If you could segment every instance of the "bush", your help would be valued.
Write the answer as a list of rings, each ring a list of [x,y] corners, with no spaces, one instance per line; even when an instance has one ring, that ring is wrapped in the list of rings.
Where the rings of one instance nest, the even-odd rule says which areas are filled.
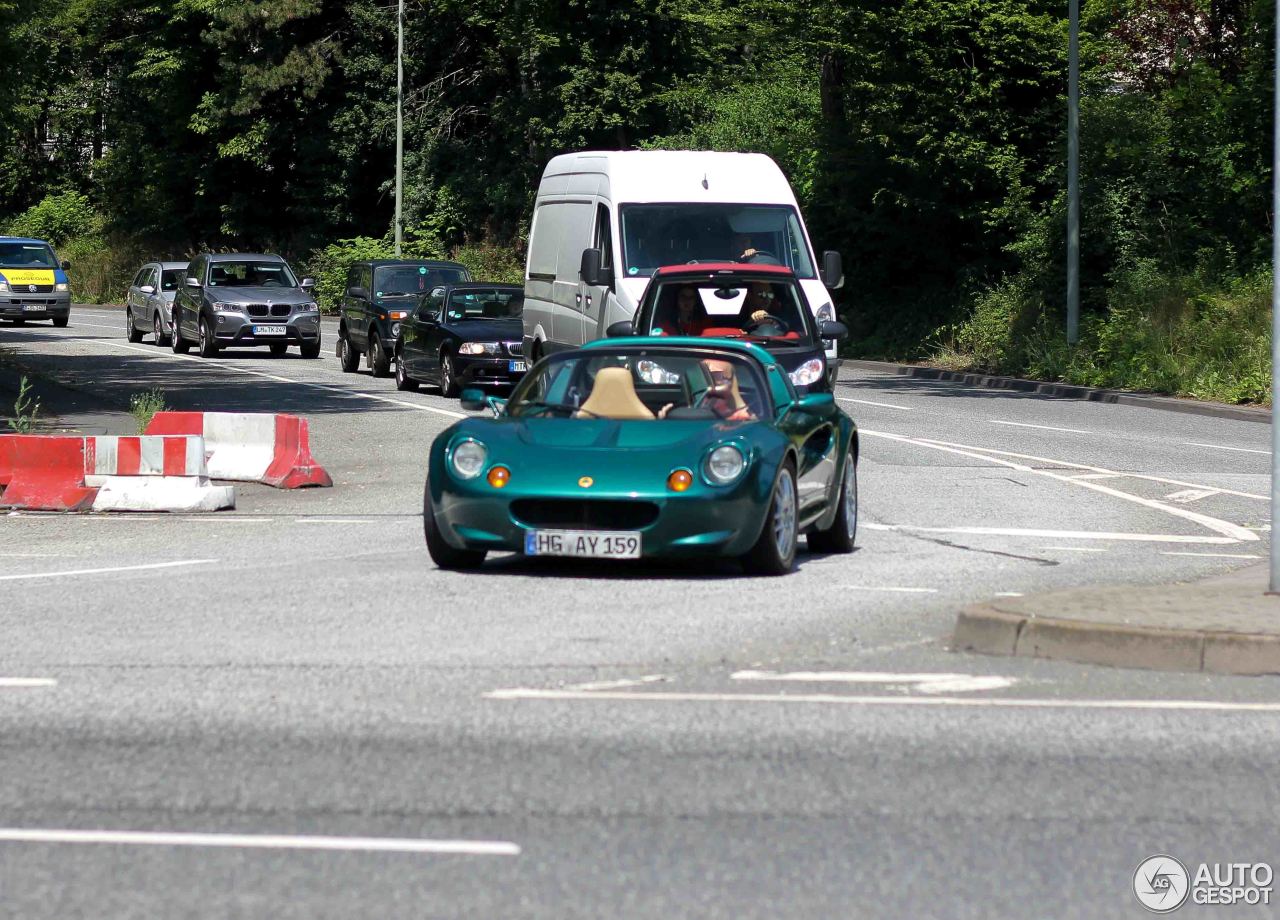
[[[96,236],[102,231],[102,220],[94,210],[87,197],[77,192],[68,191],[47,196],[40,202],[10,221],[5,230],[6,234],[47,240],[56,247],[60,247],[79,237]]]
[[[107,237],[90,236],[75,238],[60,248],[60,256],[72,263],[68,273],[73,300],[78,303],[123,303],[132,280],[141,264],[156,256],[138,240],[126,236],[112,235]]]

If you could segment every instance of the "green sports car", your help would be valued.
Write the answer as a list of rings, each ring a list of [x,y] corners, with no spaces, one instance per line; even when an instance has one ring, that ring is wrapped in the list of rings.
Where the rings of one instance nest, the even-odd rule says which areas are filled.
[[[460,420],[437,437],[431,449],[424,499],[424,533],[432,559],[445,569],[478,567],[490,550],[529,555],[633,559],[643,557],[737,557],[752,574],[784,574],[793,568],[799,535],[806,533],[810,550],[847,553],[853,550],[857,523],[857,427],[828,393],[799,396],[776,358],[755,344],[702,338],[644,337],[602,340],[540,360],[505,401],[469,389],[462,394],[464,409],[492,408],[494,416]]]

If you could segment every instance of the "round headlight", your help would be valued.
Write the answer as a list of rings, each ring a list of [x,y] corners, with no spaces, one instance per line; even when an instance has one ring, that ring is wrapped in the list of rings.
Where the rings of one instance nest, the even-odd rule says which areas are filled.
[[[789,374],[791,382],[797,386],[808,386],[821,379],[825,370],[824,362],[818,358],[814,358],[805,362]]]
[[[392,336],[399,335],[401,328],[401,324],[397,322],[392,324],[391,329]]]
[[[708,456],[705,465],[705,471],[709,480],[717,484],[727,484],[737,479],[745,469],[746,459],[742,451],[734,445],[721,445],[713,450]]]
[[[487,449],[480,442],[472,440],[466,440],[455,446],[451,456],[451,463],[455,473],[461,478],[470,479],[479,475],[483,468],[487,455]]]

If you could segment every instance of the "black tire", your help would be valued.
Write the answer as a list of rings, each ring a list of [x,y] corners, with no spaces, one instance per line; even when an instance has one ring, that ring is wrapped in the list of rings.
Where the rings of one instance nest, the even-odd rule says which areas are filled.
[[[441,354],[439,363],[440,375],[439,387],[441,395],[446,398],[452,398],[457,396],[459,392],[459,387],[453,371],[453,356],[447,351]]]
[[[24,326],[26,321],[20,318],[12,320],[12,325],[16,327],[20,326]]]
[[[322,346],[321,340],[318,338],[314,343],[307,343],[305,342],[300,345],[300,353],[303,358],[308,359],[315,359],[320,357]]]
[[[368,362],[373,378],[384,378],[389,376],[391,371],[391,362],[390,357],[382,346],[380,338],[376,332],[371,330],[369,337]]]
[[[838,510],[830,527],[824,530],[814,530],[807,535],[808,548],[813,552],[846,554],[852,552],[855,546],[858,514],[856,461],[851,446],[846,455],[837,502]]]
[[[53,317],[52,322],[53,326],[59,328],[66,328],[69,324],[69,317]]]
[[[126,325],[127,341],[131,343],[140,343],[143,339],[143,333],[137,329],[135,319],[133,314],[131,308],[126,308]]]
[[[397,355],[395,374],[395,381],[397,390],[404,392],[412,392],[418,389],[419,383],[408,374],[402,354]]]
[[[208,358],[216,358],[219,352],[219,348],[205,320],[202,317],[199,322],[199,329],[198,352],[201,357]]]
[[[430,556],[437,566],[442,569],[455,570],[474,569],[482,564],[486,556],[486,551],[458,549],[447,543],[438,528],[430,498],[429,486],[424,489],[423,515],[424,521],[424,533]]]
[[[798,499],[794,471],[788,461],[779,471],[772,490],[769,507],[761,533],[756,543],[743,558],[742,562],[747,571],[753,574],[771,576],[787,574],[793,570],[798,540]]]
[[[342,371],[348,373],[356,372],[359,366],[360,356],[351,344],[349,337],[344,330],[340,334],[338,350],[338,355]]]
[[[184,338],[182,334],[176,310],[171,321],[171,348],[174,353],[179,354],[186,354],[191,350],[192,343]]]
[[[153,321],[153,334],[154,344],[160,347],[163,347],[171,345],[170,337],[164,334],[164,328],[160,313],[157,311],[154,316]]]
[[[270,354],[274,357],[282,357],[287,353],[289,345],[285,342],[274,342],[269,345]]]

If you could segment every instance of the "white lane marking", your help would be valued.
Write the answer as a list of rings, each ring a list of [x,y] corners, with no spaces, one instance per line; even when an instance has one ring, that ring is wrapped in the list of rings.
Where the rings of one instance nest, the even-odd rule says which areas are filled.
[[[1092,432],[1076,429],[1016,422],[992,419],[987,420],[993,424],[1035,429],[1055,431],[1070,433],[1086,434],[1092,434]]]
[[[867,400],[853,398],[849,397],[837,396],[836,398],[841,401],[847,402],[874,406],[902,411],[917,411],[912,407],[908,407]]]
[[[491,691],[484,694],[485,698],[500,700],[619,701],[661,703],[683,702],[704,703],[737,703],[830,704],[850,706],[902,706],[984,708],[1081,709],[1280,713],[1280,703],[1240,703],[1198,700],[1048,699],[997,697],[848,696],[836,694],[782,694],[608,691],[586,692],[516,688]]]
[[[307,524],[355,524],[357,525],[379,523],[370,519],[341,519],[319,518],[297,518],[294,523]]]
[[[659,674],[654,674],[632,679],[623,679],[589,682],[566,686],[564,689],[578,691],[610,690],[668,681],[669,677]]]
[[[1058,546],[1044,546],[1039,548],[1042,550],[1051,550],[1090,553],[1104,553],[1109,551],[1104,548],[1081,547],[1065,546]]]
[[[1000,597],[1009,597],[1009,598],[1026,596],[1021,592],[998,592],[993,596]]]
[[[1265,450],[1244,448],[1196,442],[1183,442],[1184,445],[1238,452],[1244,452],[1257,454],[1270,455],[1271,451]]]
[[[855,650],[854,654],[861,657],[898,651],[931,643],[937,640],[932,636],[919,639],[905,641]]]
[[[865,683],[910,684],[915,685],[913,689],[923,693],[966,692],[1007,688],[1016,681],[1011,678],[996,676],[982,676],[952,673],[836,672],[780,672],[743,670],[730,675],[732,680],[822,683]]]
[[[141,832],[130,831],[7,828],[0,828],[0,842],[166,846],[281,849],[501,856],[519,856],[520,848],[516,843],[501,841],[360,837],[274,835],[256,834]]]
[[[875,586],[871,586],[851,584],[836,585],[838,589],[893,593],[938,593],[938,589],[923,587]]]
[[[1186,509],[1128,493],[1094,482],[1076,479],[1046,470],[1036,469],[1027,465],[974,452],[988,449],[870,431],[860,429],[861,433],[991,462],[1031,474],[1082,487],[1194,522],[1208,529],[1241,542],[1258,541],[1258,535],[1236,524]],[[1027,458],[1055,464],[1059,462],[1043,458]],[[1114,471],[1097,468],[1095,472],[1109,473]]]
[[[63,558],[71,554],[47,553],[0,553],[0,557],[7,558]]]
[[[1236,539],[1225,537],[1200,537],[1187,535],[1080,531],[1064,531],[1040,529],[985,527],[929,527],[910,525],[890,525],[872,522],[860,522],[859,527],[866,530],[932,533],[983,536],[1004,536],[1146,542],[1222,545],[1239,543]]]
[[[196,515],[179,518],[184,522],[205,522],[228,523],[270,523],[272,519],[268,518],[239,517],[220,515]]]
[[[1200,552],[1163,551],[1158,555],[1171,556],[1194,557],[1227,558],[1240,559],[1257,559],[1264,558],[1258,555],[1246,554],[1214,553]]]
[[[239,366],[232,363],[187,354],[181,355],[151,347],[138,346],[101,339],[64,337],[70,342],[90,344],[135,351],[145,354],[197,362],[217,369],[249,375],[284,383],[330,391],[347,397],[368,399],[455,418],[470,418],[466,413],[456,412],[427,405],[322,383],[291,378]]]
[[[1109,473],[1087,473],[1071,476],[1070,478],[1078,480],[1089,480],[1108,479],[1121,478],[1121,474]]]
[[[20,688],[51,687],[57,685],[57,680],[49,678],[26,678],[0,677],[0,688]]]
[[[124,566],[62,571],[16,574],[0,575],[0,581],[7,581],[78,576],[137,571],[212,564],[219,560],[199,559],[180,561]]]
[[[1181,504],[1186,504],[1219,494],[1218,490],[1208,489],[1186,489],[1171,493],[1165,496],[1165,500],[1172,501]]]

